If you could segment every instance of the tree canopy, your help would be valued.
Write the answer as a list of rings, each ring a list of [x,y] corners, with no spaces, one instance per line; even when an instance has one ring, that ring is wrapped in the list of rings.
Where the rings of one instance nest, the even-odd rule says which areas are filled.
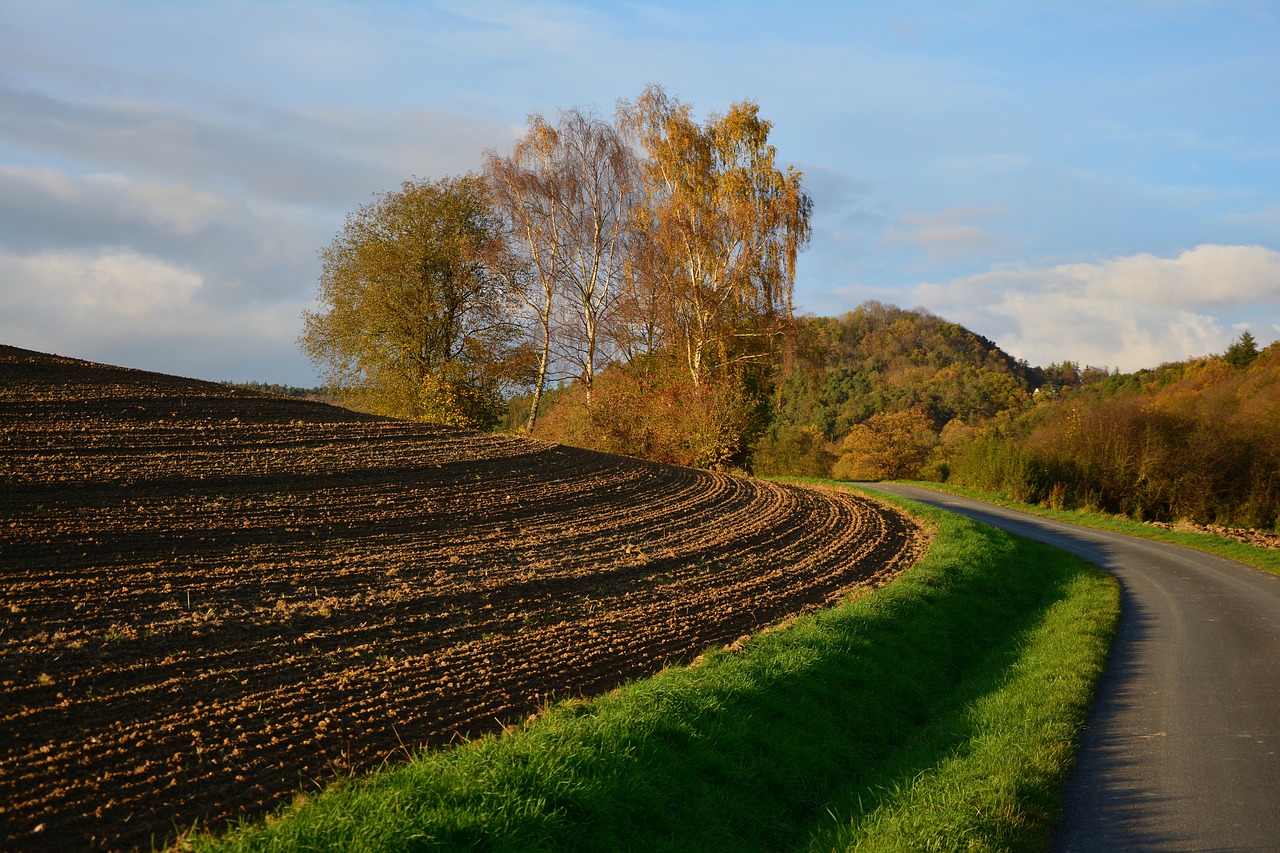
[[[575,109],[564,112],[555,127],[538,114],[529,116],[529,128],[506,157],[489,152],[483,171],[494,209],[504,225],[503,238],[516,266],[513,291],[525,308],[538,360],[525,429],[534,430],[545,383],[550,377],[573,378],[584,383],[588,400],[595,375],[614,358],[623,345],[614,324],[624,297],[634,231],[636,157],[615,129],[598,117]]]
[[[1224,360],[1233,366],[1239,369],[1245,368],[1260,354],[1254,336],[1246,329],[1238,338],[1234,340],[1224,355]]]
[[[528,356],[509,313],[509,302],[502,276],[495,274],[497,227],[479,181],[471,176],[434,181],[406,181],[398,191],[386,192],[348,216],[341,232],[323,251],[318,298],[321,310],[304,314],[304,330],[298,342],[306,355],[323,368],[326,382],[354,394],[366,408],[381,414],[482,428],[497,424],[504,404],[501,392],[504,384],[518,379]]]
[[[789,166],[785,173],[776,166],[776,149],[767,142],[772,124],[760,117],[758,105],[750,101],[735,102],[724,115],[711,114],[703,126],[694,119],[690,105],[668,95],[661,87],[649,85],[636,101],[619,103],[619,124],[647,155],[642,162],[644,202],[640,207],[638,248],[642,251],[636,270],[645,281],[668,351],[681,358],[695,386],[714,370],[726,375],[737,363],[769,356],[780,321],[790,320],[797,253],[808,243],[812,201],[801,185],[802,174]]]
[[[1165,522],[1184,520],[1275,529],[1280,517],[1280,344],[1273,344],[1238,366],[1223,357],[1206,357],[1107,378],[1060,393],[1039,396],[1031,405],[983,424],[951,448],[946,462],[951,482],[1062,508],[1087,508]]]

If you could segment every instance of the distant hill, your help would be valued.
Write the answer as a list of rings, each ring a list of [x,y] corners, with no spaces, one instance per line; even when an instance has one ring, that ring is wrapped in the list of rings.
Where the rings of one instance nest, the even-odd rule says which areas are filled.
[[[1044,372],[1012,357],[989,339],[921,309],[908,310],[872,301],[838,318],[800,317],[795,347],[783,360],[778,382],[773,424],[754,449],[753,466],[758,473],[823,476],[840,451],[838,444],[856,426],[881,413],[920,411],[935,432],[954,421],[976,423],[1023,404],[1044,377]]]
[[[995,343],[963,327],[920,309],[909,310],[869,301],[839,318],[802,318],[796,357],[785,369],[778,402],[782,423],[818,425],[829,438],[838,438],[877,412],[922,408],[938,429],[954,418],[988,417],[1019,403],[1032,389],[1036,371],[1001,350]]]

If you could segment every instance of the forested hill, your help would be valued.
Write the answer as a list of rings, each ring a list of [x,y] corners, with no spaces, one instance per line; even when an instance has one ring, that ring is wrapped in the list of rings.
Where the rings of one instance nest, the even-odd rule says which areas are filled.
[[[1067,363],[1036,369],[1014,359],[989,340],[926,312],[868,303],[841,318],[802,319],[795,353],[780,366],[772,425],[753,446],[752,466],[756,473],[835,477],[839,479],[918,478],[935,479],[1060,508],[1083,508],[1166,522],[1180,520],[1275,530],[1280,518],[1280,342],[1260,351],[1247,331],[1226,352],[1124,374]]]
[[[802,318],[795,360],[785,367],[780,378],[778,420],[784,425],[816,425],[831,439],[843,437],[855,425],[880,412],[922,408],[937,429],[956,418],[987,417],[1018,404],[1033,389],[1038,373],[1001,350],[994,342],[921,309],[909,310],[869,301],[841,318]]]
[[[794,353],[784,360],[778,380],[773,421],[769,430],[756,445],[752,461],[758,472],[825,475],[834,459],[831,443],[841,441],[856,426],[879,414],[912,411],[923,414],[929,428],[936,432],[954,420],[979,421],[1024,403],[1046,374],[1015,359],[989,339],[921,309],[910,310],[871,301],[838,318],[800,317]]]

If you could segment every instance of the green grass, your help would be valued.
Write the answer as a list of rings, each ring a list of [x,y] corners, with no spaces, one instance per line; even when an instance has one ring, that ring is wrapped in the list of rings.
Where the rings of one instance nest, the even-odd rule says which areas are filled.
[[[1118,613],[1118,589],[1114,581],[1067,554],[913,502],[902,502],[939,529],[928,556],[892,585],[750,640],[740,652],[711,651],[697,667],[675,668],[593,700],[561,704],[505,736],[484,738],[330,789],[273,817],[222,837],[192,836],[183,845],[203,850],[884,850],[1047,850],[1059,813],[1059,794]]]
[[[932,489],[956,495],[976,499],[1052,519],[1176,544],[1229,558],[1275,574],[1280,574],[1280,551],[1246,544],[1225,536],[1187,531],[1168,530],[1119,516],[1080,510],[1060,510],[1012,501],[1002,496],[930,481],[901,481],[905,484]]]

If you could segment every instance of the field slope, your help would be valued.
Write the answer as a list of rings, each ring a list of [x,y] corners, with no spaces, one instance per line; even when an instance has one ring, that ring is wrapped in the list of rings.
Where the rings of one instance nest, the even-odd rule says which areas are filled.
[[[529,716],[552,698],[594,695],[785,618],[831,604],[853,587],[880,585],[916,560],[925,538],[907,517],[851,493],[806,489],[664,466],[525,440],[374,418],[316,403],[267,396],[211,384],[0,347],[0,758],[0,849],[147,848],[195,824],[216,828],[235,817],[259,814],[303,790]]]

